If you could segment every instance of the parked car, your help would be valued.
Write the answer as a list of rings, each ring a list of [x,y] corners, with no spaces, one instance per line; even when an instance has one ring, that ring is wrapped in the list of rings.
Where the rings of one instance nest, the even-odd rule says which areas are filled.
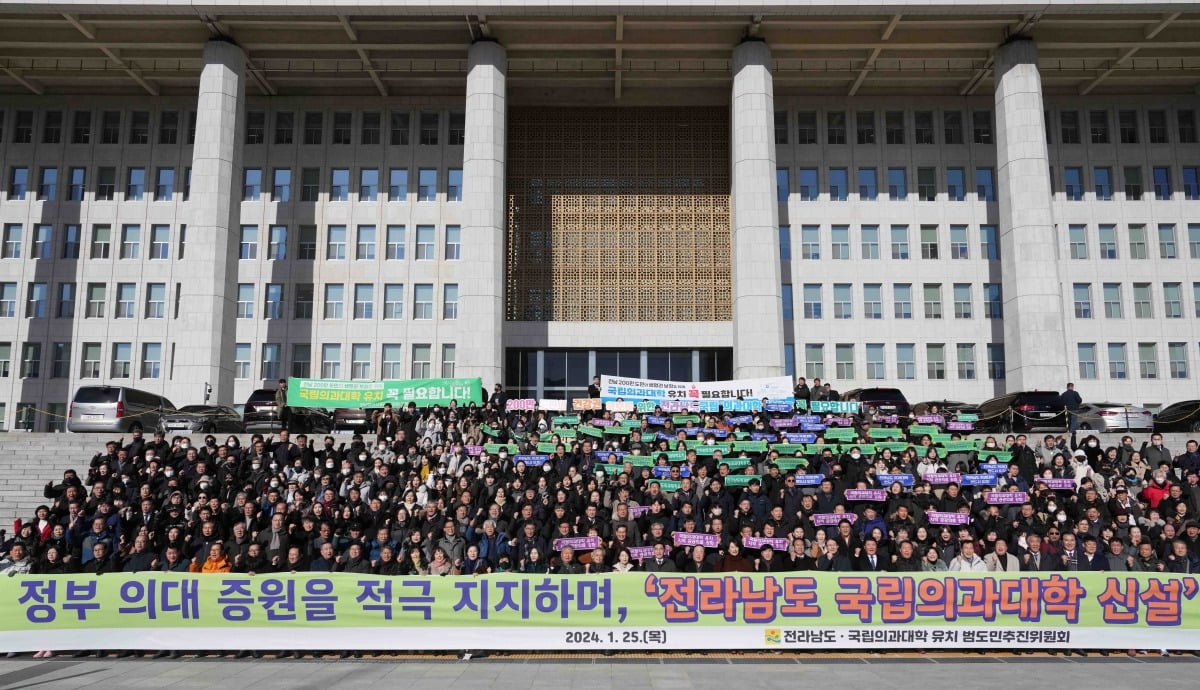
[[[1032,430],[1039,428],[1066,429],[1067,425],[1067,418],[1064,405],[1061,400],[1059,393],[1052,391],[1026,391],[1005,394],[981,403],[977,413],[981,420],[975,424],[977,429],[1003,433]]]
[[[67,427],[70,432],[115,432],[119,433],[159,428],[163,414],[174,411],[175,407],[167,398],[151,393],[128,387],[103,386],[83,386],[77,389],[69,407]]]
[[[346,429],[361,433],[366,432],[372,429],[371,420],[378,409],[352,408],[338,408],[333,411],[334,426],[336,430]]]
[[[243,416],[245,431],[249,432],[263,430],[277,431],[281,428],[279,410],[275,402],[275,389],[259,389],[252,393],[245,404]],[[326,410],[321,408],[301,407],[288,407],[289,415],[288,430],[293,433],[319,434],[330,433],[334,430],[333,416]]]
[[[896,415],[904,417],[910,414],[910,406],[905,396],[898,388],[863,388],[846,391],[841,397],[843,401],[858,401],[863,408],[870,406],[875,407],[880,415]]]
[[[1079,429],[1105,432],[1118,431],[1150,431],[1153,427],[1153,414],[1146,408],[1129,404],[1100,402],[1102,403],[1084,403],[1080,409]]]
[[[925,401],[917,403],[912,406],[912,414],[915,416],[921,416],[930,414],[929,410],[934,406],[938,408],[940,413],[947,416],[960,413],[978,414],[979,405],[957,401],[943,400],[937,400],[935,401]]]
[[[1175,403],[1164,408],[1154,415],[1153,422],[1153,430],[1157,432],[1187,432],[1200,433],[1200,400],[1189,400]]]
[[[245,429],[241,415],[230,406],[216,405],[186,405],[171,413],[164,415],[158,428],[166,434],[174,432],[226,433],[243,433]]]

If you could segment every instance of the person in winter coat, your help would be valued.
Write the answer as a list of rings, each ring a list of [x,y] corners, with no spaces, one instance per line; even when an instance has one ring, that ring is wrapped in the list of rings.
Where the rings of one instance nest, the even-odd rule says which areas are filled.
[[[1169,495],[1171,485],[1167,478],[1166,472],[1162,470],[1156,470],[1153,474],[1152,480],[1139,494],[1138,499],[1148,504],[1150,509],[1157,509],[1161,501]]]
[[[7,556],[4,560],[0,560],[0,575],[25,575],[31,573],[34,566],[34,562],[28,551],[28,549],[23,542],[15,542],[11,547]]]
[[[228,573],[232,571],[232,566],[225,553],[223,545],[219,543],[210,544],[208,556],[202,564],[193,563],[191,567],[191,572],[196,573],[212,574],[219,573]]]
[[[754,572],[754,565],[742,552],[742,547],[738,541],[731,541],[728,546],[724,555],[718,559],[713,569],[714,572]]]

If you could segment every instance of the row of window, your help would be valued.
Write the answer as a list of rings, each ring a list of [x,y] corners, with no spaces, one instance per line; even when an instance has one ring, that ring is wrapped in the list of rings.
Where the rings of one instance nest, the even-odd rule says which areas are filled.
[[[1166,344],[1168,371],[1165,377],[1160,369],[1160,345],[1154,342],[1140,342],[1133,345],[1136,349],[1138,366],[1138,378],[1149,380],[1164,378],[1177,379],[1189,379],[1189,362],[1187,342],[1170,342]],[[1108,378],[1118,380],[1131,378],[1128,366],[1130,348],[1129,344],[1121,342],[1111,342],[1103,344],[1107,357]],[[1097,354],[1101,345],[1096,343],[1077,343],[1078,379],[1099,379],[1099,367]]]
[[[40,113],[40,143],[56,144],[68,141],[73,144],[108,144],[147,145],[153,139],[160,145],[177,145],[181,138],[181,112],[169,110],[158,111],[156,137],[152,111],[135,110],[126,113],[116,110],[100,111],[96,117],[92,111],[71,111],[69,125],[64,111],[48,110]],[[270,128],[271,141],[277,145],[296,144],[297,123],[301,124],[299,141],[307,145],[349,145],[355,142],[365,145],[382,144],[384,134],[384,114],[377,111],[357,113],[336,110],[329,118],[321,111],[306,111],[300,114],[290,111],[273,112]],[[422,145],[439,145],[443,112],[421,111],[416,118],[408,111],[387,112],[387,136],[390,145],[411,145],[414,119],[417,125],[417,142]],[[39,119],[33,110],[16,110],[12,116],[9,141],[14,144],[29,144],[34,142]],[[267,113],[253,110],[246,113],[245,145],[266,143],[268,135]],[[446,144],[453,146],[462,146],[465,138],[465,114],[451,111],[446,118]],[[195,143],[196,111],[189,111],[182,137],[187,146]],[[5,111],[0,108],[0,142],[5,141]]]
[[[861,167],[854,171],[845,167],[825,168],[825,187],[821,188],[821,168],[801,167],[796,169],[796,187],[791,184],[791,168],[779,166],[776,170],[777,201],[786,204],[792,194],[797,194],[801,201],[816,201],[824,197],[831,201],[847,201],[855,192],[857,201],[875,201],[885,194],[887,199],[905,201],[910,193],[907,167],[887,167],[885,174],[886,189],[880,186],[879,169],[872,167]],[[947,201],[967,201],[971,194],[967,184],[967,167],[946,167],[939,187],[938,167],[916,167],[916,196],[920,201],[936,201],[942,193]],[[974,171],[974,201],[995,202],[996,187],[995,172],[992,167],[976,167]],[[1145,194],[1142,166],[1121,167],[1124,196],[1126,200],[1142,200]],[[1094,200],[1114,200],[1113,169],[1107,166],[1092,167]],[[1151,171],[1153,197],[1160,200],[1172,198],[1175,191],[1170,166],[1152,166]],[[1084,200],[1083,167],[1063,167],[1062,191],[1067,200]],[[1200,166],[1182,166],[1181,171],[1183,196],[1187,200],[1200,200]],[[1050,169],[1052,192],[1057,193],[1054,169]],[[855,187],[850,185],[853,171]]]
[[[844,145],[851,141],[849,128],[853,127],[853,142],[859,145],[905,145],[910,142],[919,145],[962,145],[969,139],[975,144],[990,145],[994,143],[993,113],[989,110],[972,110],[965,117],[963,111],[955,109],[939,111],[921,110],[908,113],[904,111],[886,111],[881,115],[873,111],[855,111],[852,117],[845,111],[799,111],[792,120],[787,111],[776,111],[773,117],[776,145],[795,143],[802,145]],[[1165,109],[1148,109],[1143,117],[1138,109],[1116,109],[1117,141],[1123,144],[1136,144],[1144,141],[1153,144],[1198,143],[1195,110],[1179,109],[1172,113]],[[1058,111],[1058,141],[1063,144],[1079,144],[1086,140],[1093,144],[1107,144],[1113,141],[1111,130],[1112,113],[1106,109],[1090,109],[1083,116],[1076,110]],[[1054,143],[1054,117],[1050,111],[1045,111],[1046,143]]]
[[[825,286],[820,283],[806,283],[801,286],[802,311],[801,318],[808,320],[826,319],[825,302]],[[884,318],[884,285],[880,283],[864,283],[859,294],[862,307],[862,318],[875,320]],[[954,319],[975,319],[975,289],[971,283],[955,283],[951,285]],[[838,320],[854,318],[855,286],[848,283],[834,283],[832,287],[832,318]],[[897,319],[913,319],[914,286],[910,283],[896,283],[891,285],[893,304],[892,315]],[[920,285],[924,319],[943,319],[943,284],[924,283]],[[997,283],[984,283],[982,287],[983,319],[1003,319],[1001,286]],[[795,320],[793,285],[785,282],[781,288],[783,319]]]
[[[416,189],[410,190],[408,168],[362,168],[358,170],[357,185],[353,187],[350,168],[330,168],[326,201],[349,201],[353,194],[357,201],[407,201],[414,190],[419,202],[436,201],[439,193],[444,193],[446,202],[462,201],[463,173],[461,168],[447,169],[443,178],[437,168],[418,168]],[[163,167],[152,170],[137,166],[127,168],[118,190],[118,168],[102,166],[96,169],[94,184],[89,188],[86,167],[68,167],[61,200],[83,202],[89,190],[93,201],[112,201],[122,192],[124,201],[174,201],[177,177],[175,168]],[[36,181],[30,178],[31,170],[23,165],[10,168],[7,190],[9,200],[25,200],[35,193],[39,201],[59,201],[60,171],[55,167],[40,167]],[[243,172],[242,201],[260,201],[268,194],[271,201],[290,202],[293,196],[293,176],[290,168],[276,168],[270,171],[270,187],[265,188],[264,169],[247,167]],[[317,202],[321,198],[322,168],[301,168],[300,173],[299,202]],[[182,200],[187,201],[190,195],[191,168],[187,167],[183,175]]]
[[[1096,253],[1100,259],[1117,260],[1122,258],[1118,240],[1118,226],[1114,224],[1098,224],[1095,233],[1090,232],[1088,226],[1083,224],[1070,224],[1068,228],[1069,255],[1073,259],[1087,260],[1092,256],[1092,233],[1096,236]],[[1143,260],[1149,258],[1147,227],[1143,224],[1129,224],[1126,229],[1128,254],[1125,258]],[[1176,226],[1172,224],[1158,224],[1157,229],[1158,259],[1177,259],[1180,255],[1177,241]],[[1200,224],[1189,224],[1187,228],[1188,256],[1193,259],[1200,259]]]
[[[918,368],[917,357],[918,345],[913,343],[898,343],[891,345],[893,368],[889,371],[886,353],[889,346],[883,343],[833,343],[834,367],[830,376],[826,372],[826,345],[822,343],[808,343],[799,346],[789,343],[785,345],[785,372],[793,378],[797,376],[797,348],[802,346],[803,360],[803,375],[809,378],[829,379],[831,375],[842,382],[858,379],[858,350],[862,349],[865,366],[865,380],[916,380]],[[975,343],[932,343],[924,345],[926,380],[944,380],[948,378],[947,351],[954,351],[958,380],[974,380],[981,377],[978,371],[978,349]],[[990,343],[984,346],[986,373],[988,379],[999,380],[1005,379],[1005,363],[1004,344]]]
[[[1125,319],[1125,300],[1123,286],[1118,282],[1106,282],[1099,285],[1105,319]],[[1178,282],[1163,282],[1161,286],[1162,318],[1173,319],[1184,318],[1183,284]],[[1154,285],[1150,283],[1132,283],[1133,318],[1150,319],[1155,318],[1154,299]],[[1089,319],[1097,317],[1093,306],[1093,285],[1089,283],[1072,283],[1072,291],[1073,313],[1076,318]],[[1192,283],[1192,294],[1195,316],[1200,317],[1200,282]]]
[[[173,362],[164,365],[164,348],[162,342],[144,342],[138,347],[133,342],[114,342],[110,344],[106,370],[102,342],[83,342],[79,348],[79,366],[77,374],[79,379],[159,379],[173,376],[171,371],[164,372],[164,366],[173,369]],[[348,349],[350,356],[350,379],[375,379],[374,366],[378,363],[380,379],[404,379],[409,371],[412,379],[433,377],[433,344],[412,344],[410,361],[402,360],[402,345],[385,343],[378,346],[378,361],[374,360],[370,343],[352,343]],[[42,342],[20,343],[18,376],[22,378],[41,378],[48,358],[48,378],[70,378],[72,374],[72,343],[52,341],[46,349]],[[260,349],[258,379],[273,381],[284,375],[283,344],[263,343]],[[343,379],[343,344],[326,342],[320,346],[319,374],[321,378]],[[312,345],[308,343],[291,344],[290,376],[308,378],[313,374]],[[234,372],[237,379],[254,379],[252,344],[238,342],[234,347]],[[440,345],[440,377],[454,378],[456,362],[456,344]],[[13,343],[0,341],[0,379],[13,376]]]
[[[828,227],[829,244],[825,244],[821,225],[802,225],[800,229],[800,258],[804,260],[821,260],[823,256],[836,260],[852,260],[851,225],[833,225]],[[978,244],[978,258],[997,262],[1000,258],[1000,246],[997,227],[993,225],[979,225],[977,238],[969,225],[949,225],[949,258],[961,260],[971,259],[973,254],[972,246]],[[866,260],[877,260],[888,254],[893,259],[908,260],[911,255],[909,225],[892,225],[886,230],[890,253],[881,255],[881,228],[877,225],[863,225],[858,227],[859,258]],[[942,228],[937,225],[920,225],[919,230],[920,256],[924,259],[937,259],[943,257]],[[780,225],[778,241],[781,261],[791,261],[794,253],[791,226]]]
[[[145,283],[139,309],[138,282],[119,282],[110,287],[107,283],[94,282],[84,284],[84,318],[145,319],[166,319],[168,295],[167,284],[159,282]],[[79,297],[76,282],[54,283],[53,303],[51,297],[52,283],[32,282],[26,285],[23,317],[28,318],[74,318]],[[382,305],[376,301],[376,285],[368,283],[356,283],[351,286],[351,318],[358,320],[375,319],[380,305],[383,320],[403,320],[405,309],[405,283],[388,283],[381,286]],[[347,286],[340,283],[329,283],[322,286],[321,319],[341,319],[346,317]],[[262,286],[262,319],[286,319],[288,312],[284,283],[267,283]],[[413,283],[412,288],[412,320],[431,320],[436,317],[435,283]],[[315,287],[312,283],[293,284],[291,319],[301,320],[314,319]],[[256,319],[257,289],[254,284],[240,283],[236,293],[237,318]],[[18,314],[18,282],[0,282],[0,318],[16,318]],[[441,319],[455,321],[458,317],[459,286],[455,283],[443,283],[441,287]],[[181,284],[175,283],[172,319],[179,319]]]

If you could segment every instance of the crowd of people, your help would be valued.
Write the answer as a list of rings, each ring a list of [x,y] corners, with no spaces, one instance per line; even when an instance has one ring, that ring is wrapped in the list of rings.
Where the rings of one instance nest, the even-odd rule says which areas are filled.
[[[705,413],[677,426],[669,415],[601,410],[582,412],[575,426],[624,424],[629,434],[567,437],[548,411],[507,411],[500,389],[483,405],[390,408],[373,415],[371,432],[345,440],[288,435],[168,437],[159,432],[111,440],[80,469],[67,469],[44,488],[45,501],[0,544],[0,575],[162,571],[204,573],[338,572],[408,575],[476,576],[488,573],[547,573],[853,571],[1089,571],[1200,572],[1200,452],[1195,441],[1169,450],[1160,434],[1104,447],[1096,437],[1054,432],[1032,440],[1023,435],[986,438],[978,451],[941,453],[929,436],[909,436],[907,449],[874,449],[871,409],[854,416],[858,439],[808,447],[782,457],[777,451],[697,452],[735,434],[769,438],[780,412]],[[924,476],[949,472],[976,473],[1001,457],[1007,464],[992,487],[931,483]],[[677,531],[716,534],[719,547],[675,546]],[[990,491],[1027,492],[1027,501],[1004,505],[986,500]],[[887,500],[848,500],[846,489],[885,489]],[[930,512],[968,514],[959,526],[929,524]],[[596,536],[599,546],[579,552],[559,539]],[[556,449],[536,463],[523,460],[548,442]],[[911,475],[911,485],[889,480],[889,475]],[[495,452],[473,453],[486,444],[504,444]],[[772,539],[773,543],[748,546],[748,537]],[[629,458],[646,455],[660,470]]]

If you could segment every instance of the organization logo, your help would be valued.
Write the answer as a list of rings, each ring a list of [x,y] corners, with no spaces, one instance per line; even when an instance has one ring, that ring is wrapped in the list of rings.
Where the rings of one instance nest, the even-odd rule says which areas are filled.
[[[782,631],[778,628],[768,628],[764,630],[764,643],[767,645],[780,645],[782,641]]]

